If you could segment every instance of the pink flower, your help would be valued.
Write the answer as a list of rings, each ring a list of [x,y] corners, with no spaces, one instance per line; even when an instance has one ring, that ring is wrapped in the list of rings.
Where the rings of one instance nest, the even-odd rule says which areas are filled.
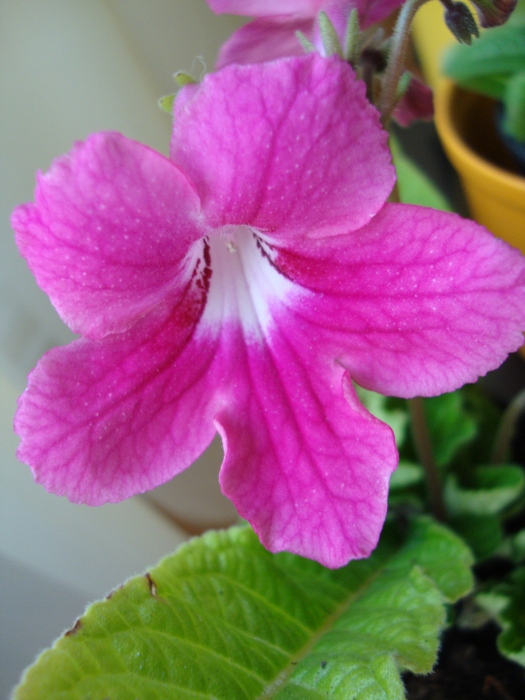
[[[210,6],[217,13],[234,13],[255,16],[256,20],[238,29],[222,47],[217,62],[219,68],[232,63],[242,64],[263,62],[287,56],[303,55],[304,51],[296,35],[299,30],[323,52],[316,17],[321,10],[327,13],[343,45],[349,14],[354,7],[358,9],[361,26],[365,27],[384,19],[401,5],[403,0],[208,0]],[[394,119],[403,127],[419,119],[427,120],[433,117],[432,90],[412,75],[408,89],[399,101],[393,114]]]
[[[385,202],[395,180],[384,133],[351,68],[337,58],[308,56],[249,66],[230,66],[181,91],[176,101],[170,160],[116,133],[95,134],[61,158],[38,181],[35,202],[20,206],[12,216],[18,244],[42,288],[48,293],[61,316],[82,338],[46,354],[31,375],[16,418],[16,429],[22,439],[19,456],[32,467],[36,480],[53,492],[90,505],[116,501],[161,484],[190,465],[219,431],[226,449],[220,477],[222,488],[271,551],[290,550],[334,567],[370,553],[377,541],[385,515],[389,477],[398,460],[391,429],[370,415],[356,397],[352,380],[369,389],[404,397],[449,391],[493,368],[521,344],[525,317],[525,264],[521,256],[477,225],[447,213]]]
[[[357,9],[361,27],[365,28],[386,18],[403,4],[404,0],[208,0],[211,9],[218,14],[227,13],[251,16],[256,19],[237,30],[221,49],[218,61],[218,67],[233,63],[252,63],[266,61],[285,56],[303,55],[304,51],[296,35],[296,31],[301,31],[311,42],[316,40],[316,18],[319,12],[323,11],[328,15],[339,35],[343,38],[350,12],[353,8]]]

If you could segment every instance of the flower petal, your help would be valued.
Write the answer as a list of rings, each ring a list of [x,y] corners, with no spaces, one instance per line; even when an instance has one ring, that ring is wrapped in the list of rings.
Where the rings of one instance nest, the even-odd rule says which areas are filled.
[[[197,344],[193,339],[195,321],[202,303],[196,293],[191,293],[174,309],[172,304],[157,308],[128,332],[94,341],[79,340],[66,347],[54,349],[44,356],[30,376],[28,389],[21,398],[14,428],[22,439],[19,451],[19,458],[31,466],[36,480],[48,490],[74,501],[94,505],[118,501],[163,483],[190,465],[210,443],[216,432],[212,422],[218,405],[216,388],[223,374],[217,338],[209,337],[207,344]]]
[[[375,23],[380,22],[385,19],[401,6],[406,0],[356,0],[356,6],[358,11],[361,27],[367,27]]]
[[[366,100],[364,83],[356,80],[353,70],[337,57],[325,58],[312,54],[306,56],[247,66],[231,65],[205,78],[201,85],[176,99],[172,151],[172,159],[190,178],[200,196],[207,220],[211,227],[243,223],[263,231],[318,236],[346,232],[364,225],[379,210],[392,188],[395,178],[384,131],[380,128],[378,113]]]
[[[420,120],[432,120],[434,112],[432,90],[415,76],[411,76],[409,84],[407,89],[398,102],[394,110],[393,117],[397,123],[404,127],[409,126],[413,121]]]
[[[387,204],[368,226],[347,236],[319,241],[304,241],[301,254],[291,250],[279,252],[275,263],[293,282],[304,287],[305,295],[301,303],[296,303],[297,322],[305,325],[305,337],[322,347],[329,346],[357,382],[367,388],[396,396],[432,395],[453,390],[499,366],[509,352],[517,350],[523,342],[522,332],[525,328],[525,258],[477,224],[453,214],[404,204]]]
[[[333,359],[318,356],[316,349],[304,344],[304,337],[296,330],[295,319],[284,312],[268,337],[268,345],[246,344],[241,337],[235,341],[236,377],[234,389],[215,419],[225,445],[226,454],[220,475],[222,491],[234,502],[241,516],[249,520],[265,546],[273,552],[285,550],[314,559],[329,567],[342,566],[351,559],[366,557],[376,545],[385,518],[389,477],[397,462],[397,453],[391,429],[370,415],[358,401],[346,373]]]
[[[35,204],[24,205],[15,210],[12,221],[19,247],[42,289],[47,292],[64,321],[75,331],[93,337],[101,337],[108,333],[127,329],[182,282],[184,259],[192,242],[200,237],[198,219],[200,210],[198,198],[183,174],[163,156],[116,133],[99,133],[91,136],[86,142],[76,144],[71,153],[56,160],[49,172],[38,179]]]
[[[236,31],[232,35],[221,47],[217,62],[217,69],[232,63],[245,64],[258,63],[288,56],[300,56],[304,54],[304,50],[296,34],[300,30],[307,38],[311,37],[314,23],[313,19],[283,16],[278,16],[269,18],[264,17],[248,23]]]
[[[303,16],[313,16],[322,6],[325,0],[208,0],[208,4],[214,12],[218,14],[223,13],[236,14],[255,17],[262,17],[289,14],[297,14]]]

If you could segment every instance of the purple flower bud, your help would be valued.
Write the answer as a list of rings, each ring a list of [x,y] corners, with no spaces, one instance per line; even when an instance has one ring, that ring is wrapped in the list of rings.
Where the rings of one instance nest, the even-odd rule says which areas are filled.
[[[471,44],[472,36],[479,36],[479,31],[476,23],[469,9],[465,4],[457,2],[457,3],[452,2],[446,5],[445,18],[446,25],[460,43]]]

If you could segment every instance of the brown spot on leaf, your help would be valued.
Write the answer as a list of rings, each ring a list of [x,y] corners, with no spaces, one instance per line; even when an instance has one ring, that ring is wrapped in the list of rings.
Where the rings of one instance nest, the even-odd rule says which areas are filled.
[[[153,597],[157,597],[157,589],[156,585],[149,572],[148,571],[145,575],[146,579],[148,582],[149,590],[151,594]]]
[[[80,618],[78,619],[77,619],[73,627],[65,632],[63,636],[70,636],[76,634],[82,626],[82,622]]]
[[[121,585],[119,586],[108,593],[106,597],[106,600],[111,600],[114,594],[122,589],[123,589],[123,585]]]

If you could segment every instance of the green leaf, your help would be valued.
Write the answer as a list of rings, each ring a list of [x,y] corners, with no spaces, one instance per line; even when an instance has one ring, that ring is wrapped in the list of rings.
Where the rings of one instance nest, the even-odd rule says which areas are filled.
[[[425,408],[435,461],[438,467],[447,466],[460,448],[467,444],[476,436],[477,430],[476,422],[469,414],[464,402],[462,392],[454,392],[430,398],[425,400]]]
[[[479,562],[494,554],[501,544],[503,540],[503,529],[499,518],[494,515],[476,515],[468,514],[466,515],[459,515],[451,518],[447,523],[467,542]]]
[[[525,57],[523,65],[524,70],[520,73],[518,73],[508,80],[503,97],[505,107],[503,123],[503,129],[516,140],[525,144]]]
[[[447,508],[451,514],[495,515],[502,512],[521,497],[525,490],[525,473],[520,466],[512,465],[499,465],[497,466],[479,466],[472,470],[468,485],[460,484],[457,475],[453,474],[449,475],[445,484],[444,495]]]
[[[105,600],[90,606],[74,628],[47,650],[27,672],[15,695],[16,700],[81,700],[173,699],[294,698],[304,700],[328,697],[345,700],[396,700],[405,697],[398,668],[429,673],[437,655],[439,633],[445,622],[444,601],[453,601],[470,591],[470,552],[452,532],[426,518],[414,523],[406,535],[392,524],[386,526],[377,549],[368,560],[355,561],[340,570],[329,570],[311,561],[286,553],[271,555],[261,546],[252,530],[245,526],[207,534],[188,543],[143,576],[132,579]]]
[[[397,490],[407,488],[423,482],[424,478],[424,472],[421,465],[404,460],[400,460],[397,468],[393,473],[390,482],[390,490]]]
[[[521,567],[512,572],[505,582],[497,584],[492,588],[476,596],[476,602],[495,617],[503,629],[497,640],[498,648],[502,654],[525,667],[525,567]]]
[[[473,42],[472,46],[452,46],[445,55],[443,66],[444,73],[466,88],[481,92],[497,99],[502,99],[505,82],[505,78],[523,70],[525,63],[525,24],[509,24],[499,27],[493,28],[483,33],[481,37]]]
[[[396,138],[390,135],[389,143],[397,175],[397,185],[401,202],[408,204],[414,204],[429,207],[446,211],[452,211],[451,205],[446,198],[421,169],[411,160],[406,156]]]
[[[512,557],[515,562],[525,562],[525,529],[522,529],[513,536],[511,542],[511,547]]]
[[[396,403],[392,405],[389,398],[383,395],[363,388],[355,384],[354,387],[359,398],[364,405],[371,414],[391,427],[394,433],[396,444],[399,445],[404,441],[409,419],[408,413],[405,408],[406,402],[400,405]]]

